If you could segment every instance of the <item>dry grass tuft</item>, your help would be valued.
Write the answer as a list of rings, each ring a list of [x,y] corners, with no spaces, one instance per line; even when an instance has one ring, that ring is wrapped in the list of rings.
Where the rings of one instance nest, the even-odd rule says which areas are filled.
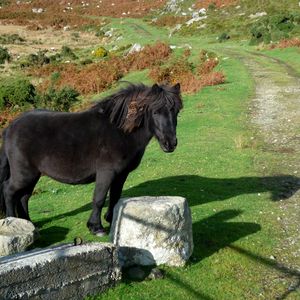
[[[272,44],[270,47],[270,49],[280,48],[284,49],[282,48],[296,47],[300,47],[300,39],[298,38],[292,38],[290,39],[285,39],[278,42],[280,43],[276,44]]]
[[[101,25],[101,19],[92,19],[88,16],[134,17],[142,17],[148,14],[152,9],[156,9],[161,7],[165,4],[166,0],[157,0],[149,1],[145,0],[135,1],[119,0],[114,2],[106,0],[99,1],[95,0],[84,1],[78,0],[68,1],[70,0],[54,1],[31,0],[33,1],[11,1],[11,3],[1,8],[0,13],[0,19],[4,23],[8,24],[23,25],[29,26],[29,28],[38,30],[42,28],[51,27],[55,29],[59,29],[65,26],[78,27],[82,26]],[[33,9],[41,8],[44,10],[40,13],[35,13]]]
[[[198,8],[207,8],[211,6],[209,5],[212,5],[217,8],[221,8],[229,6],[235,5],[239,2],[236,0],[197,0],[195,4],[195,7]]]
[[[51,85],[60,88],[65,86],[69,86],[75,89],[83,95],[99,93],[108,88],[115,82],[131,71],[136,70],[140,70],[160,65],[170,56],[171,50],[167,44],[158,41],[155,45],[146,45],[142,51],[130,54],[124,57],[111,56],[99,62],[81,66],[72,63],[55,65],[47,65],[40,67],[29,68],[27,71],[28,75],[44,79],[43,82],[39,85],[38,89],[43,91],[47,90]],[[54,82],[49,78],[54,72],[59,73],[58,79]]]
[[[193,70],[195,69],[194,65],[189,62],[187,55],[182,58],[172,61],[168,66],[157,66],[151,69],[149,73],[150,78],[156,82],[163,83],[176,84],[178,81],[181,85],[181,90],[186,93],[193,93],[205,86],[217,85],[225,82],[225,75],[221,72],[217,72],[213,71],[218,64],[218,59],[208,59],[204,61],[200,60],[200,64],[196,67],[196,75]]]

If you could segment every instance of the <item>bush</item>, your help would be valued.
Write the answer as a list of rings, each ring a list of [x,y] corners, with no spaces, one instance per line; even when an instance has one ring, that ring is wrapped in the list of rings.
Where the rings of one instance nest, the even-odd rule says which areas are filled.
[[[22,61],[22,67],[35,66],[42,66],[50,63],[50,59],[44,54],[47,52],[43,51],[38,51],[37,54],[29,54],[27,58],[23,63]]]
[[[104,47],[100,47],[98,48],[91,53],[95,56],[95,57],[100,58],[104,57],[108,55],[108,52]]]
[[[25,42],[25,39],[24,39],[17,34],[2,34],[4,35],[0,35],[0,43],[3,44],[19,44]]]
[[[280,14],[271,16],[267,16],[263,18],[252,26],[250,30],[252,37],[250,41],[251,46],[263,42],[266,44],[270,43],[272,41],[277,41],[284,38],[288,38],[295,27],[300,25],[299,20],[300,19],[299,15],[294,13],[295,14]]]
[[[10,54],[9,54],[7,49],[2,47],[0,47],[0,64],[2,64],[6,62],[4,61],[9,61],[11,57],[10,58]]]
[[[79,93],[74,89],[70,87],[63,87],[62,89],[58,90],[52,87],[50,87],[47,92],[41,94],[36,98],[38,98],[39,106],[49,109],[59,111],[69,111],[70,107],[76,102],[78,101],[78,99]]]
[[[0,108],[2,109],[6,107],[12,107],[16,106],[21,107],[27,106],[29,104],[34,106],[36,102],[36,94],[35,87],[31,84],[29,80],[24,78],[14,78],[8,77],[10,78],[6,78],[0,82]]]
[[[77,57],[71,49],[72,48],[70,48],[67,46],[63,46],[60,53],[62,57],[72,59],[70,60],[74,60],[78,58]]]
[[[230,36],[226,33],[225,32],[223,33],[218,37],[218,41],[221,43],[226,41],[230,39]]]

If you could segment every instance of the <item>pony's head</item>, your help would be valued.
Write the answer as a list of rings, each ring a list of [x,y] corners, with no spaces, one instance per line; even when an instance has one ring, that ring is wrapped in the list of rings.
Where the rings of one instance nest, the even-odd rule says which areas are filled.
[[[173,152],[177,145],[176,129],[177,123],[177,116],[179,112],[182,107],[182,102],[180,92],[180,85],[178,84],[171,86],[161,86],[154,84],[151,89],[151,91],[149,94],[152,99],[149,105],[149,110],[151,121],[151,129],[154,135],[157,139],[161,147],[164,152]]]
[[[154,84],[151,88],[141,84],[137,85],[130,84],[128,87],[108,97],[103,101],[97,104],[98,109],[109,117],[111,123],[124,132],[129,134],[138,129],[146,126],[149,131],[156,137],[162,149],[166,152],[173,152],[177,144],[176,132],[177,118],[178,113],[182,107],[182,101],[180,93],[180,84],[172,86]]]

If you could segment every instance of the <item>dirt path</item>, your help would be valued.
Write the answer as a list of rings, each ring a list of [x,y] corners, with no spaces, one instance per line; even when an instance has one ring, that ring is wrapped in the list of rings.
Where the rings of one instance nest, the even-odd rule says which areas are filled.
[[[290,286],[286,293],[278,299],[286,299],[295,290],[300,288],[300,180],[299,176],[300,172],[300,159],[299,155],[300,147],[300,79],[296,72],[292,67],[277,59],[268,57],[259,53],[248,52],[243,54],[236,52],[231,52],[231,55],[241,60],[248,68],[255,82],[255,96],[252,103],[251,112],[251,120],[254,126],[258,130],[258,134],[264,141],[266,151],[275,152],[277,157],[272,166],[264,165],[261,166],[263,174],[276,175],[287,175],[285,182],[282,182],[281,190],[277,204],[280,211],[280,215],[277,219],[283,232],[285,237],[278,248],[274,249],[276,253],[276,262],[288,268],[291,272],[287,272],[282,276],[289,281]]]

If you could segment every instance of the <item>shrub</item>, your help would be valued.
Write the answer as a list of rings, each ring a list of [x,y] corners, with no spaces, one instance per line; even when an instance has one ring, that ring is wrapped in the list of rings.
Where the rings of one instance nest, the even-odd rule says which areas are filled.
[[[35,105],[36,99],[36,94],[35,87],[31,84],[29,80],[24,78],[14,78],[8,77],[0,82],[0,108],[2,109],[5,107],[12,107],[16,106],[19,107],[23,107],[29,104],[31,105]]]
[[[23,62],[24,65],[22,66],[42,66],[50,63],[50,59],[45,55],[46,51],[41,51],[41,50],[36,53],[38,54],[29,54],[29,56],[27,58],[27,65],[26,62]]]
[[[93,60],[89,58],[85,58],[87,59],[84,59],[81,61],[80,62],[81,65],[86,65],[94,63],[93,62]]]
[[[188,19],[188,17],[186,16],[180,16],[166,15],[162,15],[164,16],[160,16],[154,23],[156,25],[162,27],[173,27],[178,24],[182,24],[186,22]]]
[[[281,14],[263,17],[261,20],[252,25],[250,32],[252,36],[250,42],[251,45],[254,45],[263,42],[267,44],[273,41],[277,41],[284,38],[288,38],[290,34],[296,26],[300,26],[299,20],[300,18],[298,14],[295,13],[291,14]]]
[[[108,55],[108,52],[104,47],[100,47],[98,48],[91,53],[95,56],[95,57],[100,58],[104,57]]]
[[[151,45],[147,45],[139,52],[135,52],[128,55],[126,61],[128,65],[128,67],[132,70],[140,70],[151,67],[156,65],[160,65],[170,56],[171,52],[171,48],[166,43],[160,42],[155,43],[157,44]]]
[[[198,66],[197,71],[198,74],[201,75],[210,73],[218,64],[219,62],[217,58],[213,58],[215,59],[208,59]]]
[[[10,59],[11,58],[9,53],[7,49],[2,47],[0,47],[0,64],[2,64],[6,62],[4,61],[9,61]]]
[[[226,41],[230,39],[230,36],[226,33],[225,32],[223,33],[218,37],[218,41],[221,43]]]
[[[61,50],[60,55],[65,58],[69,58],[69,59],[73,60],[77,59],[77,57],[71,49],[72,48],[70,48],[67,46],[63,46]]]
[[[176,59],[170,62],[170,64],[166,66],[156,66],[151,69],[149,75],[155,82],[166,83],[174,84],[178,82],[181,84],[181,91],[188,93],[192,93],[198,91],[201,87],[205,86],[216,85],[225,82],[225,77],[223,73],[219,72],[214,72],[213,70],[218,63],[218,59],[208,59],[204,61],[204,57],[207,58],[209,54],[205,51],[201,51],[199,56],[200,64],[197,68],[191,63],[188,61],[187,57]],[[211,53],[209,55],[211,56],[216,55]],[[193,70],[196,69],[196,72]]]
[[[0,35],[0,43],[3,44],[19,44],[25,41],[25,39],[24,39],[17,34],[2,34],[4,35]]]
[[[50,109],[58,111],[69,111],[70,107],[76,102],[78,101],[78,99],[79,93],[74,89],[70,87],[63,87],[62,89],[58,90],[52,87],[51,87],[44,93],[40,94],[37,98],[40,106],[44,108]]]
[[[272,49],[277,48],[281,48],[296,47],[300,47],[300,39],[298,38],[293,38],[291,39],[285,39],[281,40],[278,44],[273,44],[270,48]]]

